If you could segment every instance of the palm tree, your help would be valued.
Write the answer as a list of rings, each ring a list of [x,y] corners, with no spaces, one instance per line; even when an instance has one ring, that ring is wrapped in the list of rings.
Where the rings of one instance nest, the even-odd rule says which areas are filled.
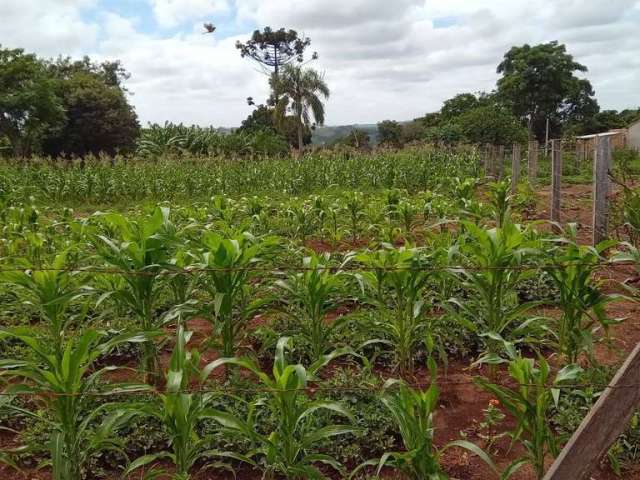
[[[305,68],[296,65],[288,64],[283,67],[278,76],[272,76],[270,83],[278,101],[276,107],[276,115],[279,121],[284,121],[287,110],[291,111],[296,119],[299,153],[303,147],[303,127],[311,125],[311,114],[315,120],[315,124],[321,125],[324,123],[325,111],[324,106],[320,97],[329,98],[330,92],[322,74],[310,68]]]

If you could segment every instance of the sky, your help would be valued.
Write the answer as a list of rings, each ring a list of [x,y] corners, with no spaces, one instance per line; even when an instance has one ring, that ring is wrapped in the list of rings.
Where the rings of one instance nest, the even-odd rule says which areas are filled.
[[[3,47],[22,48],[45,57],[90,55],[94,60],[120,59],[131,75],[126,85],[142,123],[167,121],[230,127],[238,125],[251,111],[245,100],[250,96],[260,103],[268,96],[267,78],[251,60],[241,58],[235,46],[236,40],[246,40],[254,29],[266,26],[292,28],[312,39],[311,51],[318,51],[319,59],[309,65],[323,72],[332,94],[326,105],[326,124],[374,123],[385,119],[408,120],[439,109],[443,101],[461,92],[491,91],[496,85],[496,66],[510,46],[557,40],[566,44],[569,52],[590,70],[585,76],[592,82],[601,108],[640,108],[640,0],[0,0],[0,43]],[[202,34],[204,21],[215,23],[217,30],[212,36]]]

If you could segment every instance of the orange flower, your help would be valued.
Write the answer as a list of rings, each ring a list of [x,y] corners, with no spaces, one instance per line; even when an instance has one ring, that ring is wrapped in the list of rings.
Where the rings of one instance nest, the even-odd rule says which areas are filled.
[[[489,402],[490,405],[494,406],[498,406],[500,405],[500,401],[498,399],[492,398]]]

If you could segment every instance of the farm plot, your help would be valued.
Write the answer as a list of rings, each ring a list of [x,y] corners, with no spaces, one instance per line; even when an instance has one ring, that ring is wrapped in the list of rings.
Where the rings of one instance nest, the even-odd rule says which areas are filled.
[[[539,478],[610,379],[614,367],[640,336],[635,322],[634,285],[640,257],[632,237],[591,247],[579,243],[580,232],[569,223],[558,233],[529,220],[536,217],[536,195],[524,184],[513,197],[508,182],[479,183],[473,154],[416,153],[425,177],[411,175],[409,158],[343,160],[343,174],[323,161],[302,160],[295,175],[275,164],[255,165],[253,174],[244,166],[219,166],[221,172],[193,176],[192,165],[166,162],[159,171],[167,173],[167,184],[159,185],[151,167],[129,182],[125,180],[135,167],[88,166],[83,170],[32,166],[22,173],[10,169],[3,185],[0,250],[0,383],[0,439],[3,476],[62,479],[99,478],[410,478]],[[596,478],[612,479],[616,470],[631,478],[638,431],[634,424],[613,448]],[[80,178],[97,182],[79,191]]]

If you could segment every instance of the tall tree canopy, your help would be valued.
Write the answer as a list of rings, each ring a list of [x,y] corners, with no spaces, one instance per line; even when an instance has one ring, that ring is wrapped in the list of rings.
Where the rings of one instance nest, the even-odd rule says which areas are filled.
[[[503,101],[512,108],[513,113],[528,124],[530,136],[544,137],[546,118],[557,131],[563,122],[575,118],[585,118],[598,112],[598,107],[591,84],[587,80],[576,77],[575,72],[587,72],[587,67],[575,61],[572,55],[568,54],[565,46],[554,41],[548,43],[531,46],[527,44],[519,47],[512,47],[504,56],[504,60],[497,66],[497,72],[503,76],[497,81],[498,94]]]
[[[128,102],[125,94],[119,87],[105,82],[102,76],[88,71],[78,71],[67,78],[60,79],[57,90],[66,111],[67,121],[61,129],[50,132],[44,140],[43,149],[46,154],[56,156],[66,153],[81,156],[89,153],[96,154],[102,152],[111,155],[119,152],[125,153],[134,151],[140,128],[135,112]]]
[[[65,120],[64,110],[60,98],[56,95],[55,82],[48,73],[44,65],[33,54],[25,54],[22,49],[4,49],[0,48],[0,134],[8,138],[15,156],[20,157],[30,155],[33,149],[39,145],[46,130],[51,130],[59,127]]]
[[[379,143],[383,145],[388,145],[398,147],[402,145],[403,138],[402,131],[402,127],[397,121],[389,120],[385,120],[377,124],[379,139]]]
[[[299,37],[297,32],[291,29],[287,30],[283,28],[276,30],[272,30],[271,27],[265,27],[263,31],[255,30],[249,40],[244,42],[237,41],[236,46],[243,58],[246,57],[252,59],[269,72],[273,72],[277,76],[281,68],[294,61],[301,62],[304,60],[304,53],[306,49],[311,43],[310,37]],[[314,51],[313,58],[318,57]]]
[[[281,96],[276,107],[277,111],[276,118],[285,119],[287,110],[291,112],[296,119],[298,139],[298,148],[301,152],[304,145],[304,129],[315,124],[324,125],[325,111],[322,98],[326,99],[330,96],[330,91],[322,75],[318,72],[310,68],[304,68],[294,65],[286,65],[279,76],[271,78],[271,86],[274,91],[280,92]],[[310,117],[314,119],[313,124]]]

